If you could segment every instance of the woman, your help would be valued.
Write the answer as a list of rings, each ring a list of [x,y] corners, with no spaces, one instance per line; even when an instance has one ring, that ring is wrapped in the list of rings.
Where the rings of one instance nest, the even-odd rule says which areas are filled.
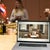
[[[28,20],[28,14],[26,10],[26,8],[25,10],[22,4],[21,0],[16,0],[16,4],[15,2],[16,6],[12,11],[10,18],[10,21],[15,22],[17,20]]]

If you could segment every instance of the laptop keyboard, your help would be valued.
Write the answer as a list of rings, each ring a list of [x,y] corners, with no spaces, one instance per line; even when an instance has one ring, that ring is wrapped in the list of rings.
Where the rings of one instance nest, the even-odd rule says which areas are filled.
[[[34,47],[47,47],[47,44],[30,44],[24,43],[20,43],[19,46],[23,46]]]

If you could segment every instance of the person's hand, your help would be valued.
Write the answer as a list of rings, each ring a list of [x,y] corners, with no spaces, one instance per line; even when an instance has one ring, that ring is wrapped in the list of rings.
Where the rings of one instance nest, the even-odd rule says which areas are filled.
[[[16,19],[17,20],[21,20],[21,16],[17,16]]]

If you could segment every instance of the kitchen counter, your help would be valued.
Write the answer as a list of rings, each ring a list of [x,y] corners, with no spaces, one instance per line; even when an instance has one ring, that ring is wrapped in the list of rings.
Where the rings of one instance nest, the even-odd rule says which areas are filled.
[[[16,39],[18,39],[16,37],[18,36],[16,35],[0,35],[0,50],[12,50],[12,49],[16,43]]]

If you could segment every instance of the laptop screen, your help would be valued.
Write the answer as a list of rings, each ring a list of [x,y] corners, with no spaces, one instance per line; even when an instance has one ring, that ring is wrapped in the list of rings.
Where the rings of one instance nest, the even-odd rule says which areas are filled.
[[[49,22],[36,22],[24,21],[19,21],[18,32],[18,41],[25,41],[28,42],[26,41],[30,42],[28,41],[33,42],[49,42]]]

